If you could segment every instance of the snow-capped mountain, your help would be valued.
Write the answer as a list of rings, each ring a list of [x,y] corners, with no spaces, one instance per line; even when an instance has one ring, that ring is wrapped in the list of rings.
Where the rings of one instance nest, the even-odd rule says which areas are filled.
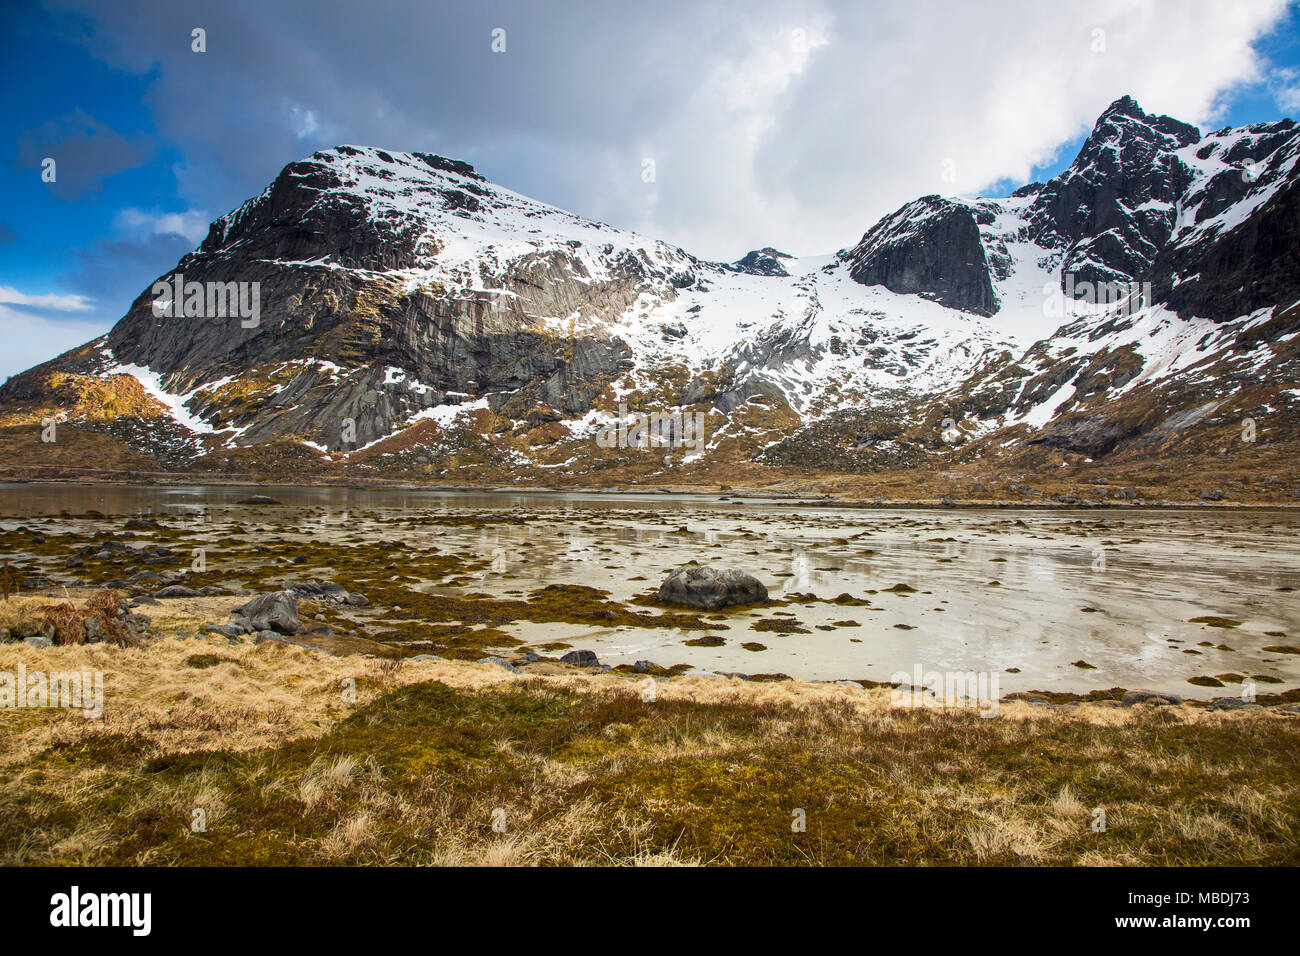
[[[626,464],[629,450],[609,449],[592,437],[635,410],[702,415],[708,439],[686,450],[670,443],[661,466],[706,468],[717,460],[848,472],[987,458],[1026,470],[1060,465],[1060,453],[1100,459],[1223,417],[1246,387],[1269,386],[1276,413],[1296,403],[1295,335],[1300,329],[1300,132],[1290,120],[1210,133],[1143,110],[1127,96],[1105,110],[1072,166],[1053,179],[992,200],[923,196],[880,220],[849,249],[797,259],[768,246],[730,263],[704,261],[675,246],[566,212],[490,183],[467,164],[427,154],[342,145],[289,165],[261,194],[214,222],[205,241],[137,299],[108,335],[10,380],[0,391],[0,408],[16,414],[44,408],[148,452],[117,419],[163,419],[184,459],[227,463],[244,449],[291,446],[343,466],[450,473],[472,467],[507,476],[549,467],[578,475]],[[257,290],[257,315],[212,314],[211,288]],[[100,393],[113,382],[130,394],[106,402]]]

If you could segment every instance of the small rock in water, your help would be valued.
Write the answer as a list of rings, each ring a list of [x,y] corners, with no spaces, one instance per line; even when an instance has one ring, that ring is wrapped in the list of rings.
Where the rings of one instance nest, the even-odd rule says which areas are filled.
[[[758,579],[743,571],[689,565],[675,569],[661,585],[658,592],[658,599],[663,602],[712,610],[728,606],[762,602],[768,599],[767,589]]]
[[[253,505],[259,504],[270,505],[277,505],[282,503],[273,497],[262,495],[252,495],[237,501],[236,504]]]

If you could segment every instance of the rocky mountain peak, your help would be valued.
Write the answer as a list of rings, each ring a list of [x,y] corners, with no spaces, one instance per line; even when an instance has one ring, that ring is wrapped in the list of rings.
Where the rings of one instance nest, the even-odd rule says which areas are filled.
[[[1131,95],[1124,95],[1110,104],[1101,114],[1089,139],[1110,139],[1133,134],[1131,128],[1134,124],[1147,127],[1164,136],[1171,138],[1180,146],[1187,146],[1200,140],[1201,134],[1198,128],[1168,116],[1146,113]]]
[[[1194,176],[1176,152],[1201,140],[1198,128],[1171,118],[1145,113],[1130,95],[1113,102],[1101,116],[1072,164],[1038,192],[1028,213],[1031,237],[1041,246],[1062,251],[1062,282],[1070,274],[1079,282],[1126,282],[1145,276],[1174,229],[1177,203]]]
[[[990,270],[980,235],[976,211],[965,202],[930,194],[907,204],[874,225],[853,248],[842,254],[853,280],[864,285],[880,285],[899,294],[915,294],[945,306],[985,317],[997,311],[997,300],[990,281]]]
[[[788,276],[789,274],[781,263],[781,259],[792,259],[793,257],[770,246],[751,251],[742,258],[726,266],[731,270],[755,275],[776,276]]]

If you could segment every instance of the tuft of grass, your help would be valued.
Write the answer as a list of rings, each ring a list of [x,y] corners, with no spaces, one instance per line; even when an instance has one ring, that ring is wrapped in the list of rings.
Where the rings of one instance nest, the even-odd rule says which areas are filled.
[[[205,669],[216,666],[222,663],[239,663],[236,658],[215,654],[206,653],[190,655],[184,661],[185,666],[196,669]]]

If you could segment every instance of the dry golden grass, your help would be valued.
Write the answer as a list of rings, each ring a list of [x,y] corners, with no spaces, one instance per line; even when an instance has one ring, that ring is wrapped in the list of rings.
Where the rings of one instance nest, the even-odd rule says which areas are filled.
[[[520,865],[629,865],[893,863],[1101,864],[1297,862],[1300,858],[1300,721],[1270,712],[1213,712],[1188,706],[1126,709],[1097,702],[1063,710],[1007,702],[991,720],[963,711],[892,709],[888,689],[682,677],[658,683],[655,702],[642,701],[639,683],[612,674],[555,668],[545,677],[520,677],[493,665],[325,655],[282,644],[165,637],[142,647],[63,645],[39,652],[22,645],[0,645],[0,669],[102,670],[105,701],[101,720],[58,709],[0,709],[0,861],[12,863],[250,863]],[[155,624],[211,615],[166,603]],[[1094,808],[1104,807],[1108,829],[1097,834],[1089,826]],[[806,811],[806,833],[790,829],[794,809]],[[203,810],[207,829],[191,830],[195,809]]]

